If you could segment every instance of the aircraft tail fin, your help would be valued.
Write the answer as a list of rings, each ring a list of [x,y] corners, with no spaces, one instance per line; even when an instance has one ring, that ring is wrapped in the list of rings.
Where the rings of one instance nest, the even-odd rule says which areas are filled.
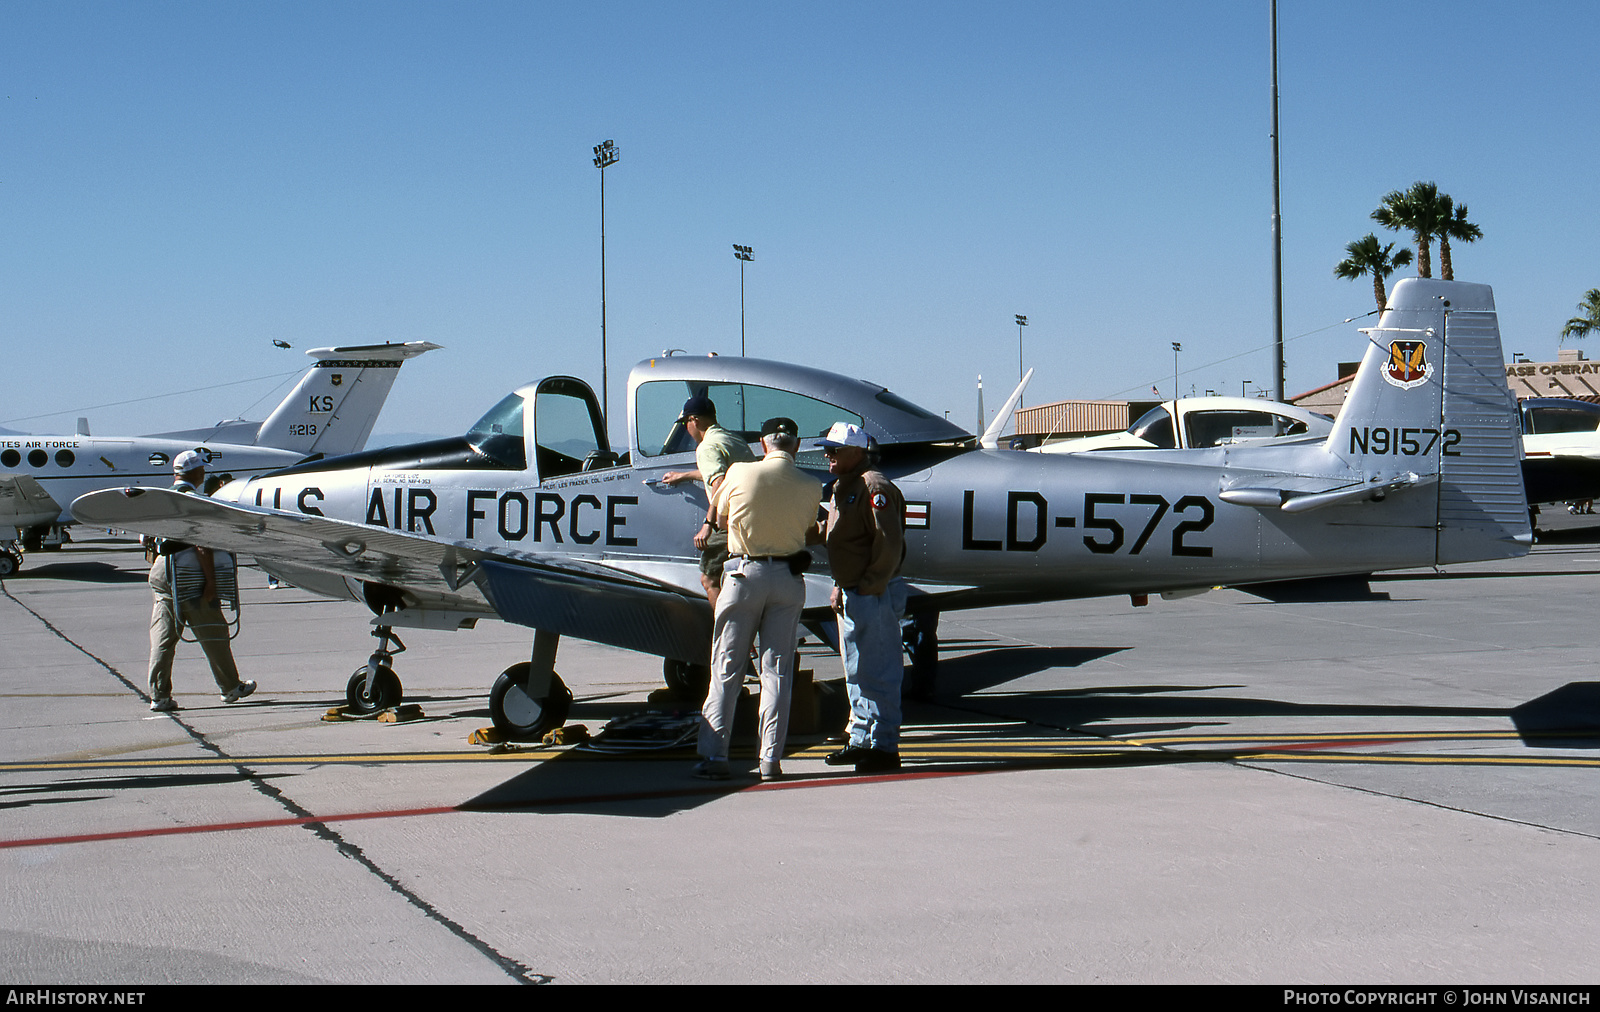
[[[318,360],[260,427],[253,444],[292,450],[308,455],[318,453],[330,456],[354,452],[363,449],[404,361],[441,346],[428,342],[314,349],[306,353]]]
[[[1492,290],[1486,285],[1407,278],[1397,284],[1378,325],[1367,332],[1370,344],[1326,446],[1377,488],[1401,482],[1437,484],[1436,564],[1520,556],[1532,541],[1521,471],[1521,452],[1515,403],[1504,380],[1504,363]]]
[[[993,449],[998,448],[1000,435],[1011,421],[1020,403],[1022,397],[1034,373],[1034,369],[1029,368],[1010,397],[997,414],[994,420],[983,433],[978,443],[981,447]]]

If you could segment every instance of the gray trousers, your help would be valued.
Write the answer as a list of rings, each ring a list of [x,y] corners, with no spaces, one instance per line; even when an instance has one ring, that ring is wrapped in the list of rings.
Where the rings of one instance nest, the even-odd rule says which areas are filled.
[[[752,645],[759,641],[760,713],[760,759],[776,763],[782,756],[788,726],[794,655],[798,638],[798,621],[806,599],[803,578],[790,572],[787,562],[761,562],[729,559],[715,616],[710,689],[702,711],[698,750],[707,759],[727,759],[735,708]]]
[[[148,581],[155,597],[150,626],[149,690],[152,700],[170,698],[172,691],[171,672],[177,643],[185,625],[192,629],[206,655],[219,690],[225,695],[241,683],[231,649],[228,623],[216,603],[197,599],[179,603],[179,613],[174,612],[173,592],[169,582],[168,559],[164,557],[153,562]]]

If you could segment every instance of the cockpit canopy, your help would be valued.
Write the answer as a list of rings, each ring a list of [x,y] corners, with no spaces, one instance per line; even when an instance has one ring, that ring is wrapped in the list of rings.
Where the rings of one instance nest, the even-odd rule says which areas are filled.
[[[629,380],[632,463],[694,451],[695,442],[677,421],[684,403],[692,394],[705,394],[716,404],[720,423],[752,443],[758,441],[763,421],[780,415],[797,421],[803,441],[816,438],[840,420],[859,425],[882,446],[960,442],[973,438],[958,427],[876,385],[809,368],[762,360],[688,356],[650,360],[635,366]],[[500,400],[463,435],[299,464],[275,473],[281,475],[355,467],[373,467],[391,470],[527,470],[531,462],[540,481],[631,462],[611,449],[597,398],[586,383],[573,377],[555,376],[523,387]]]
[[[1564,398],[1526,398],[1519,403],[1521,420],[1524,434],[1533,435],[1600,431],[1600,404]]]
[[[686,400],[696,394],[707,396],[716,406],[719,424],[752,443],[758,441],[763,421],[775,417],[789,417],[797,423],[803,441],[823,435],[837,421],[859,425],[881,446],[965,441],[973,436],[942,417],[906,401],[881,386],[802,366],[749,358],[676,356],[647,360],[634,367],[629,377],[631,434],[638,460],[692,451],[695,442],[677,421]]]

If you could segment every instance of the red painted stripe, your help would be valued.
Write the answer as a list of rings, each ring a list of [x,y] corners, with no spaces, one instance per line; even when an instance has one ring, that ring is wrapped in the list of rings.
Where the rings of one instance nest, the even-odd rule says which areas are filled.
[[[1412,737],[1400,738],[1364,738],[1339,741],[1322,741],[1264,745],[1258,748],[1240,749],[1241,755],[1267,753],[1281,751],[1348,748],[1353,747],[1386,745],[1424,740]],[[1440,739],[1448,738],[1448,735],[1441,734]]]
[[[345,814],[341,815],[292,818],[168,827],[89,834],[0,841],[0,849],[128,839],[304,825],[314,823],[326,823],[364,819],[417,816],[448,813],[460,810],[454,806],[444,807]]]

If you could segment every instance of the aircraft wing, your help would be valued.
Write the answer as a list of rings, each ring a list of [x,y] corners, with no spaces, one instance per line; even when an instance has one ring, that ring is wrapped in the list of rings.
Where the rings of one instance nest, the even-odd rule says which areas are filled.
[[[710,655],[711,620],[704,596],[683,589],[684,579],[657,579],[587,559],[520,552],[493,554],[426,536],[319,517],[242,506],[164,489],[109,489],[80,497],[71,506],[79,522],[186,541],[253,557],[270,570],[274,564],[379,583],[415,592],[418,597],[462,611],[476,611],[541,630],[698,663]],[[676,567],[695,569],[687,560]]]
[[[49,493],[31,476],[23,474],[0,474],[0,527],[14,527],[19,528],[56,522],[62,513],[61,508]]]
[[[1600,460],[1583,453],[1556,452],[1528,453],[1521,463],[1528,502],[1536,504],[1600,498]]]

